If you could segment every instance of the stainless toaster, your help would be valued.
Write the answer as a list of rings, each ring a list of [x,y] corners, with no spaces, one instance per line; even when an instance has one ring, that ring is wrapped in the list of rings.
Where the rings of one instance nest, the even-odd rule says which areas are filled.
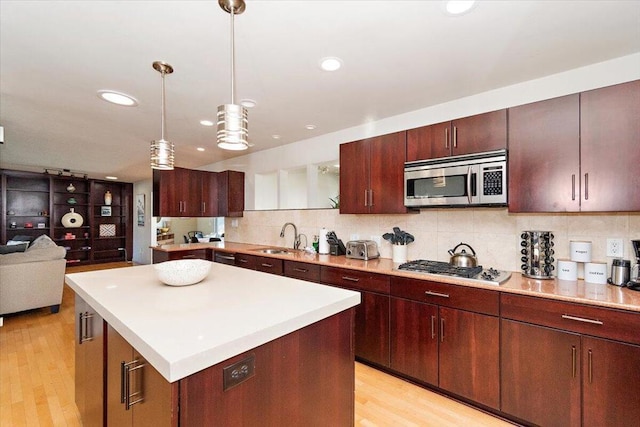
[[[375,241],[369,240],[355,240],[347,242],[346,247],[346,257],[348,258],[366,260],[374,259],[379,257],[379,253],[377,245]]]

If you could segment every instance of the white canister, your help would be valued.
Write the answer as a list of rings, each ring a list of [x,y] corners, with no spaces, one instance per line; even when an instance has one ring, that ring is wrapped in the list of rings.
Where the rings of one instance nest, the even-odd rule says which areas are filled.
[[[572,261],[589,263],[591,260],[591,256],[592,242],[588,241],[570,241],[570,258]]]
[[[569,260],[563,259],[559,259],[557,267],[557,277],[559,280],[572,281],[576,281],[578,277],[578,267],[577,262]]]
[[[318,249],[319,254],[329,254],[330,250],[328,240],[327,242],[327,238],[328,230],[327,229],[323,227],[320,231],[319,236],[319,251]]]
[[[607,264],[603,262],[589,262],[585,263],[584,272],[584,278],[585,282],[596,284],[607,284]]]
[[[394,263],[406,263],[408,258],[408,245],[399,245],[393,244],[392,247],[392,259]]]

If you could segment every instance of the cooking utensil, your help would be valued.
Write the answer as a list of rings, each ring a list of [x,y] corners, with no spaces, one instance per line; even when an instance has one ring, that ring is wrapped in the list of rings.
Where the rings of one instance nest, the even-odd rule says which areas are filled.
[[[452,249],[447,252],[451,255],[450,264],[455,266],[462,267],[477,267],[477,260],[475,251],[467,244],[462,242]],[[464,248],[459,252],[455,252],[460,246],[465,246],[472,251],[469,255]]]

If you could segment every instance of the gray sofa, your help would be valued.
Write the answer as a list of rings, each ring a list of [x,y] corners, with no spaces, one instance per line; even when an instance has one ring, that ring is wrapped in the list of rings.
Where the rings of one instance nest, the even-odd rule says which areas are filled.
[[[57,313],[61,304],[66,263],[65,258],[66,252],[64,248],[55,244],[48,236],[42,235],[33,241],[24,252],[17,252],[0,255],[0,315],[44,307],[51,307],[51,313]]]

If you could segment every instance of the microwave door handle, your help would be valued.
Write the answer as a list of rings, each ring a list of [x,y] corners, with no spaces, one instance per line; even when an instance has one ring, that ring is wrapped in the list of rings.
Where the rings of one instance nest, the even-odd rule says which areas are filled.
[[[468,203],[471,204],[472,202],[472,187],[471,183],[472,171],[472,167],[468,165],[467,180],[467,193]]]

